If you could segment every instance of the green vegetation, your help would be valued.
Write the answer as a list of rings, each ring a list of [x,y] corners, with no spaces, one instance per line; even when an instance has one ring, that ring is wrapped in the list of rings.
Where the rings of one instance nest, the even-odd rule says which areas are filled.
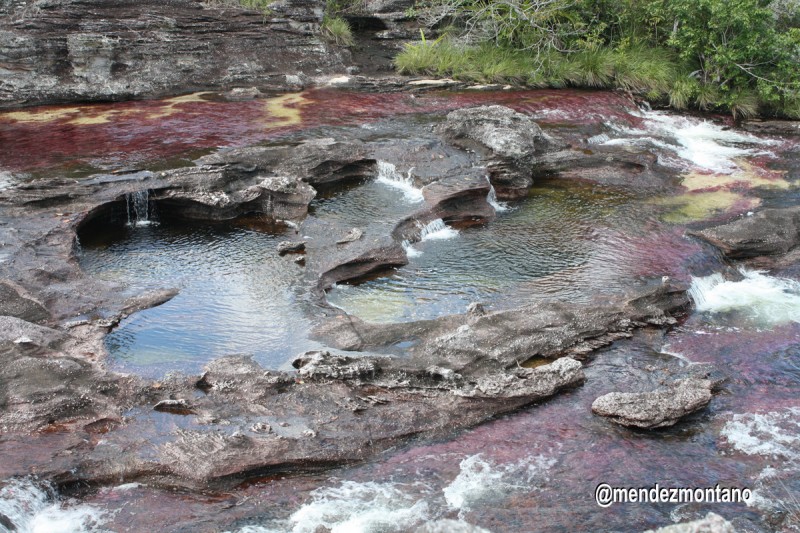
[[[325,14],[321,28],[321,33],[324,38],[329,41],[340,46],[353,46],[355,43],[351,27],[343,15],[360,13],[364,11],[365,5],[364,0],[326,0]]]
[[[526,84],[530,86],[619,88],[680,109],[727,110],[739,119],[760,113],[800,118],[800,0],[432,0],[415,6],[420,21],[434,29],[450,23],[451,28],[435,41],[425,40],[407,46],[396,58],[396,68],[403,73],[447,76],[470,81]]]
[[[350,26],[346,20],[337,16],[333,17],[326,15],[323,20],[321,28],[322,35],[329,41],[341,46],[351,46],[355,43]]]

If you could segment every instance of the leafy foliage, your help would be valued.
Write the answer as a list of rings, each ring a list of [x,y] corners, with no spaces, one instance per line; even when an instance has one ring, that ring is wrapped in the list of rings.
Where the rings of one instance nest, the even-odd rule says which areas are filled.
[[[499,80],[521,80],[532,85],[603,87],[617,87],[669,103],[676,108],[727,109],[738,118],[762,112],[800,118],[800,0],[429,0],[414,7],[421,20],[433,28],[454,23],[460,30],[458,39],[409,45],[396,59],[400,71],[448,74],[467,79]],[[482,43],[491,43],[497,51],[491,53]]]

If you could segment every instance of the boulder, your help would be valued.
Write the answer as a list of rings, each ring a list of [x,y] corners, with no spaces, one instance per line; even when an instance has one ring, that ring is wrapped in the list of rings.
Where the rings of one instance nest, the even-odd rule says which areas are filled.
[[[676,382],[670,386],[651,392],[635,393],[613,392],[597,398],[592,405],[592,411],[596,414],[603,416],[620,425],[650,429],[674,425],[682,418],[707,406],[712,397],[712,382],[708,380],[690,378]]]
[[[532,163],[535,157],[553,148],[554,141],[544,134],[540,127],[529,117],[504,106],[492,105],[457,110],[448,114],[445,122],[435,130],[448,141],[456,146],[477,152],[482,158],[489,172],[491,180],[497,189],[499,195],[506,198],[522,196],[533,183],[532,174]]]

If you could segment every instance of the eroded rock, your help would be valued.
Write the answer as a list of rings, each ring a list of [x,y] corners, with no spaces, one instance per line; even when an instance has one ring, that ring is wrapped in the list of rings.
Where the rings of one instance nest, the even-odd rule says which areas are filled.
[[[0,19],[0,64],[14,75],[0,78],[0,106],[99,100],[116,100],[186,93],[188,88],[212,90],[248,86],[271,90],[291,88],[284,74],[314,74],[344,70],[341,54],[320,40],[318,33],[323,11],[313,2],[290,0],[274,3],[269,18],[259,11],[217,6],[187,0],[124,2],[113,0],[70,0],[55,2],[38,2],[30,8],[10,13]]]
[[[712,381],[690,378],[677,382],[665,388],[650,392],[635,393],[613,392],[597,398],[592,405],[592,411],[596,414],[603,416],[620,425],[650,429],[674,425],[682,418],[707,406],[712,399]]]
[[[446,140],[462,148],[475,151],[481,155],[499,195],[504,198],[523,196],[533,183],[532,164],[535,157],[553,148],[557,143],[544,134],[540,127],[529,117],[504,106],[494,105],[456,110],[447,115],[447,120],[436,129]]]

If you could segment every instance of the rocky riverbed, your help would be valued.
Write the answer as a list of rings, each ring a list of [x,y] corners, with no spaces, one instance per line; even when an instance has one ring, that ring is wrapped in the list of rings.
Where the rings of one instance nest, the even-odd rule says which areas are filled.
[[[678,521],[706,519],[718,527],[776,531],[798,526],[790,497],[796,488],[797,435],[793,424],[798,310],[797,138],[790,124],[753,122],[741,130],[720,117],[695,117],[643,110],[620,94],[580,91],[478,90],[396,79],[341,78],[332,89],[329,74],[345,72],[346,53],[329,50],[315,35],[321,15],[315,2],[280,2],[273,17],[214,9],[191,2],[128,5],[92,1],[3,6],[6,77],[0,90],[4,105],[136,98],[203,88],[204,92],[152,101],[34,107],[1,113],[0,198],[0,450],[0,525],[25,529],[46,511],[72,513],[74,527],[119,530],[326,530],[455,531],[557,530],[576,525],[565,510],[575,507],[582,528],[639,531]],[[760,496],[745,504],[598,508],[593,487],[603,481],[633,484],[744,484]],[[157,63],[180,54],[197,81]],[[218,70],[225,58],[246,52],[235,72]],[[47,486],[81,501],[57,504]],[[193,41],[198,24],[211,30],[202,44]],[[92,29],[80,14],[95,9],[98,21]],[[696,475],[686,458],[704,463],[706,475]],[[330,86],[284,94],[314,81]],[[126,22],[127,31],[110,36],[108,26]],[[25,65],[32,49],[47,60]],[[769,457],[780,457],[787,466],[771,468]],[[512,511],[490,511],[500,501]]]

